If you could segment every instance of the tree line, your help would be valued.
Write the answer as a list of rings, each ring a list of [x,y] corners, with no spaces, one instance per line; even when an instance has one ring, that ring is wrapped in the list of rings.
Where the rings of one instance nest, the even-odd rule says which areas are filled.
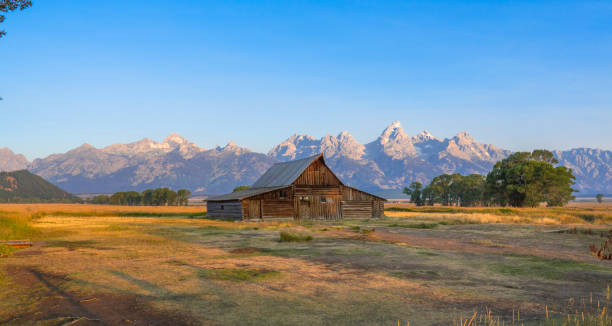
[[[412,182],[409,187],[404,188],[404,193],[410,196],[412,202],[418,206],[439,204],[447,206],[497,206],[534,207],[544,202],[549,206],[562,206],[575,198],[572,193],[577,191],[573,188],[575,178],[571,170],[563,166],[554,166],[559,163],[552,152],[545,150],[535,150],[531,152],[518,152],[496,163],[491,171],[485,176],[474,174],[464,176],[460,174],[445,174],[435,177],[430,184],[424,187],[420,182]]]
[[[186,206],[191,192],[186,189],[181,189],[176,192],[168,188],[158,188],[156,189],[149,189],[145,190],[141,193],[135,191],[119,192],[115,193],[110,196],[106,195],[98,195],[91,198],[90,203],[97,204],[124,205],[134,206],[138,205],[155,206]]]

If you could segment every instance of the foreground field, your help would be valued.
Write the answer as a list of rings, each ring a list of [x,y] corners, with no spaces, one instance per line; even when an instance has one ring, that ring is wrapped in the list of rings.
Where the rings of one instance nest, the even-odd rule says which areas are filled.
[[[477,313],[474,324],[490,309],[494,322],[486,325],[519,325],[560,325],[569,318],[581,324],[610,325],[607,311],[602,311],[609,298],[608,284],[612,284],[612,263],[591,257],[588,246],[602,242],[601,234],[610,231],[605,218],[595,218],[591,222],[552,210],[547,217],[488,212],[459,212],[389,211],[384,219],[305,223],[283,222],[228,222],[203,219],[201,208],[187,207],[135,208],[76,205],[0,205],[0,217],[17,222],[0,224],[6,237],[25,236],[36,240],[33,247],[6,254],[0,261],[0,325],[101,325],[105,324],[148,325],[350,325],[357,324],[386,325],[459,325],[458,318],[469,319]],[[569,232],[548,232],[563,229]],[[585,323],[580,322],[584,311]]]

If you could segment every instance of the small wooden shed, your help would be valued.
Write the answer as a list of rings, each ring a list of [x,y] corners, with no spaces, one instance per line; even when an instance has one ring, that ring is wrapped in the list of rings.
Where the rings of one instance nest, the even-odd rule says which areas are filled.
[[[277,218],[314,219],[326,219],[330,220],[346,218],[375,218],[383,216],[384,203],[386,199],[343,184],[326,164],[323,155],[319,154],[311,157],[287,162],[274,164],[248,189],[207,199],[207,215],[216,218],[250,219]]]

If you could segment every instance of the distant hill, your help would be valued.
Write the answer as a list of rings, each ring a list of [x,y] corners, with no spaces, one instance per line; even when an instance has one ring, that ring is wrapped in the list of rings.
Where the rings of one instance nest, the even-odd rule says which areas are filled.
[[[347,184],[378,194],[397,198],[402,196],[401,189],[416,180],[426,184],[434,177],[443,173],[487,174],[496,162],[510,155],[511,151],[477,141],[466,132],[461,132],[452,138],[441,139],[425,131],[412,136],[405,132],[398,121],[385,128],[377,139],[364,144],[360,143],[348,132],[341,132],[338,136],[327,135],[319,139],[306,135],[294,135],[274,147],[266,154],[253,152],[232,142],[223,147],[205,149],[176,134],[172,134],[160,142],[146,138],[136,142],[97,148],[86,144],[65,153],[55,154],[29,162],[22,155],[16,154],[7,149],[0,149],[0,171],[26,169],[73,193],[108,193],[131,190],[141,191],[148,188],[169,187],[176,189],[185,188],[191,190],[194,195],[217,194],[229,192],[238,185],[250,185],[274,163],[307,157],[319,153],[324,153],[327,163],[341,180]],[[612,151],[586,148],[580,148],[554,152],[561,164],[573,169],[579,196],[612,193]]]
[[[39,176],[32,173],[26,170],[20,170],[11,172],[0,172],[0,202],[79,202],[80,199],[63,190]]]

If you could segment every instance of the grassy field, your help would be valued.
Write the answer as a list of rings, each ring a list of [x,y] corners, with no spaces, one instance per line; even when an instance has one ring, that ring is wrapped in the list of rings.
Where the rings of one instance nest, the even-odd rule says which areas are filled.
[[[132,207],[40,204],[36,205],[0,205],[0,240],[31,238],[35,244],[29,249],[0,251],[0,325],[15,325],[356,325],[467,325],[471,318],[473,325],[612,325],[607,309],[612,281],[612,263],[596,259],[589,252],[588,245],[600,243],[612,226],[606,208],[530,209],[511,210],[403,207],[386,211],[387,218],[373,220],[346,220],[334,222],[233,222],[204,219],[204,207]]]

